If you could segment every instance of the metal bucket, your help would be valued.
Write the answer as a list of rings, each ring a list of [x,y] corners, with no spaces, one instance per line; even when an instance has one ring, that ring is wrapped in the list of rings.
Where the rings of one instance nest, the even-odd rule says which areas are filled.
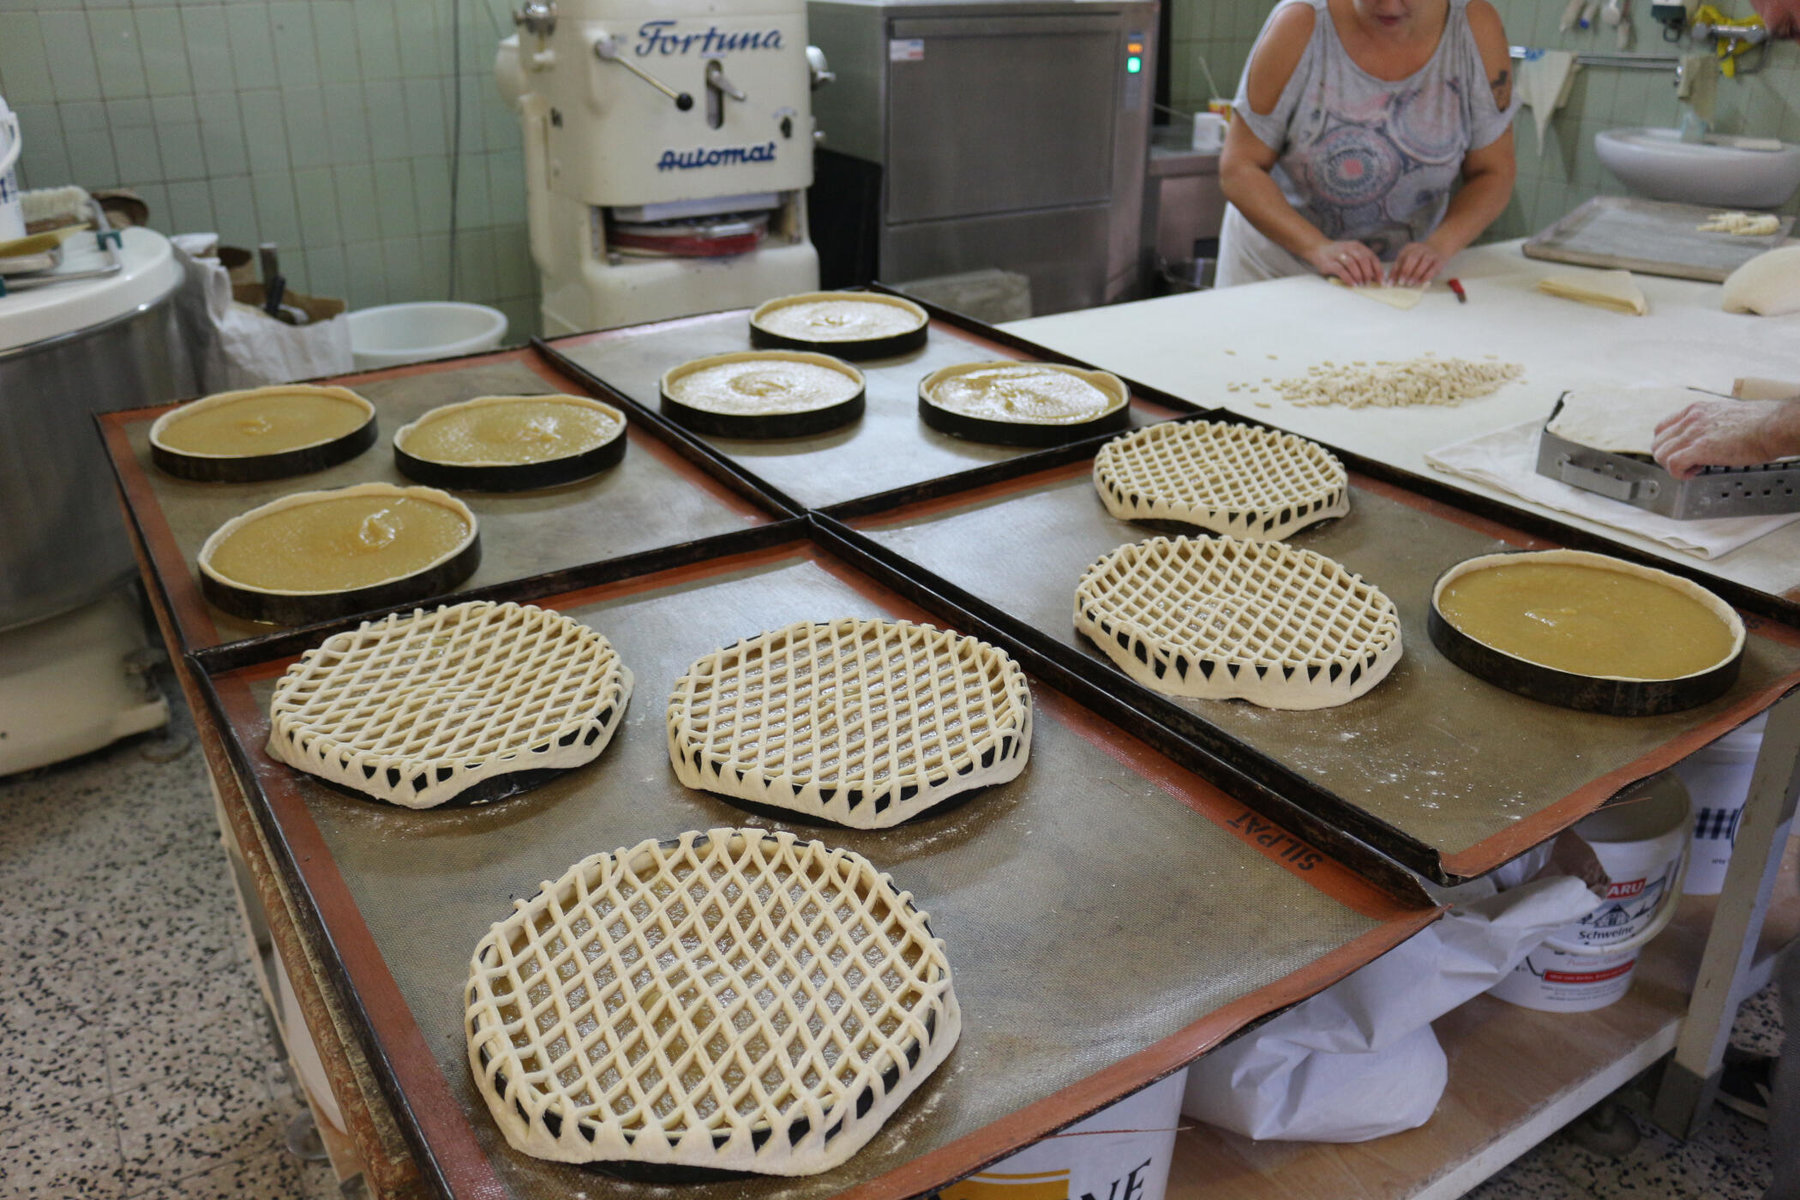
[[[78,608],[99,596],[133,570],[133,560],[122,524],[110,467],[102,453],[93,413],[165,402],[193,391],[192,371],[177,334],[172,289],[157,300],[117,319],[0,352],[0,529],[0,631]]]

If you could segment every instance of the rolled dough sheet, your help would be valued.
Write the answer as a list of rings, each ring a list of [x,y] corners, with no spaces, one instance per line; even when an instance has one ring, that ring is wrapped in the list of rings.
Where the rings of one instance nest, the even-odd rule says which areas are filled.
[[[1648,310],[1647,300],[1628,270],[1588,271],[1579,275],[1553,275],[1539,280],[1536,289],[1547,294],[1594,305],[1618,312],[1644,316]]]
[[[1571,391],[1564,396],[1562,409],[1548,425],[1549,432],[1581,445],[1609,452],[1649,455],[1656,425],[1695,402],[1719,397],[1684,388],[1594,389]]]
[[[1344,287],[1358,295],[1403,311],[1412,309],[1421,301],[1426,289],[1422,287],[1410,287],[1386,285],[1367,285],[1351,287],[1336,277],[1331,277],[1330,282],[1340,287]]]

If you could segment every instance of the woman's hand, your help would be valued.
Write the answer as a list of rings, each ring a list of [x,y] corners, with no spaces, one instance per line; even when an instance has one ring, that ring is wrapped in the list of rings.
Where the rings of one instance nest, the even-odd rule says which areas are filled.
[[[1363,243],[1354,241],[1330,241],[1318,244],[1305,254],[1306,259],[1322,276],[1335,277],[1352,286],[1381,283],[1383,273],[1380,261],[1372,249]]]
[[[1388,281],[1394,286],[1411,287],[1424,287],[1438,275],[1445,265],[1448,258],[1426,242],[1413,242],[1402,247],[1394,262]]]

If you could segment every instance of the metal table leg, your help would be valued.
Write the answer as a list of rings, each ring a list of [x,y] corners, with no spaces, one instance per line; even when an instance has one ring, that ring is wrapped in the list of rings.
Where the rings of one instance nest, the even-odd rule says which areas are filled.
[[[1662,1077],[1652,1114],[1657,1124],[1676,1137],[1687,1139],[1704,1119],[1715,1096],[1723,1057],[1738,1006],[1743,1000],[1765,915],[1788,837],[1800,786],[1800,691],[1786,696],[1772,708],[1738,830],[1732,858],[1702,959],[1699,975],[1672,1059]]]

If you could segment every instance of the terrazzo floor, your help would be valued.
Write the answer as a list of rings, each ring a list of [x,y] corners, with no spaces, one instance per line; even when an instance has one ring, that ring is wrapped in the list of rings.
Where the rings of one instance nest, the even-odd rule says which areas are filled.
[[[126,742],[74,762],[0,780],[0,1200],[178,1200],[323,1198],[341,1195],[329,1166],[302,1161],[286,1148],[284,1130],[305,1108],[289,1078],[253,978],[197,747],[159,763],[164,742],[151,736]],[[1682,1145],[1649,1128],[1637,1149],[1618,1159],[1590,1153],[1563,1135],[1551,1139],[1470,1194],[1480,1200],[1653,1197],[1755,1200],[1769,1182],[1769,1142],[1765,1127],[1718,1108],[1696,1139]],[[1771,1051],[1780,1037],[1774,1006],[1765,993],[1745,1004],[1733,1040],[1748,1049]],[[174,737],[191,737],[191,719],[176,699]]]

